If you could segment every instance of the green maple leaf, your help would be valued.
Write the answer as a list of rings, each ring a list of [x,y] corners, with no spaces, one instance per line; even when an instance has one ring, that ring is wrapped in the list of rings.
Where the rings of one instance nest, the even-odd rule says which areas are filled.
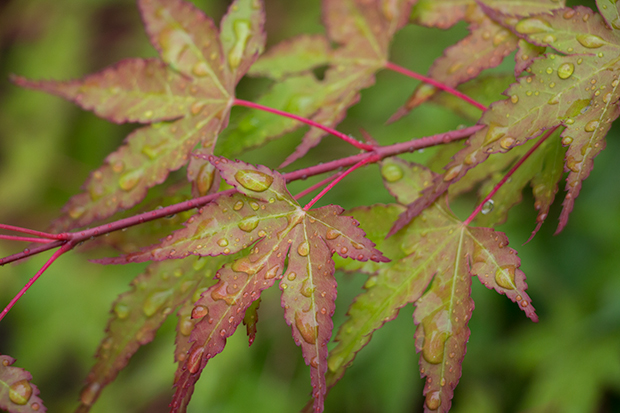
[[[580,190],[583,180],[587,178],[593,166],[593,160],[605,146],[605,137],[612,123],[620,114],[617,103],[619,96],[618,86],[620,82],[615,72],[618,62],[619,32],[600,15],[585,7],[558,9],[551,13],[519,20],[488,8],[486,12],[526,40],[540,46],[547,46],[565,55],[549,53],[533,61],[526,74],[503,93],[510,98],[494,103],[478,122],[486,126],[468,140],[467,147],[457,153],[446,167],[447,171],[443,176],[435,178],[434,185],[412,204],[395,225],[394,230],[398,229],[431,203],[453,183],[463,177],[468,170],[486,160],[490,154],[506,151],[540,135],[543,131],[563,126],[562,144],[568,146],[565,158],[565,167],[568,173],[565,197],[557,231],[561,231],[566,224]]]
[[[507,56],[517,48],[518,37],[487,16],[474,1],[449,1],[435,1],[417,5],[419,11],[415,14],[417,22],[424,25],[446,28],[462,18],[468,23],[470,34],[452,46],[448,47],[442,56],[435,60],[428,72],[428,76],[450,87],[454,87],[476,77],[484,70],[498,66],[503,60]],[[563,7],[563,3],[551,0],[541,1],[518,1],[502,0],[484,2],[510,15],[523,16],[524,11],[529,14],[536,14]],[[438,89],[431,85],[423,83],[419,85],[403,107],[398,110],[391,120],[395,120],[406,114],[414,108],[425,102],[437,93]]]
[[[293,337],[297,345],[301,346],[305,361],[310,367],[316,411],[322,411],[325,392],[325,374],[327,370],[327,343],[330,339],[333,326],[331,319],[335,307],[336,285],[332,255],[336,253],[342,257],[363,261],[370,260],[381,262],[387,260],[366,237],[353,218],[341,216],[342,208],[332,205],[308,211],[302,209],[286,189],[285,180],[281,175],[262,166],[255,167],[239,161],[233,162],[223,158],[211,158],[212,162],[226,181],[239,192],[227,197],[223,196],[202,208],[197,215],[188,220],[186,227],[168,236],[160,245],[123,257],[100,260],[104,263],[120,263],[181,258],[191,255],[225,256],[245,250],[244,256],[227,264],[216,273],[217,283],[202,294],[192,311],[192,317],[199,320],[190,336],[191,346],[182,366],[177,372],[176,391],[172,404],[173,411],[184,411],[193,391],[194,384],[208,360],[223,350],[227,339],[242,322],[252,303],[259,299],[261,292],[279,280],[286,322],[291,325]]]
[[[329,354],[327,384],[331,387],[341,378],[359,350],[368,343],[373,332],[395,317],[400,309],[408,303],[415,303],[414,321],[417,326],[415,337],[417,351],[422,353],[420,360],[421,374],[427,378],[424,391],[426,411],[449,411],[453,393],[461,374],[461,367],[469,334],[467,325],[474,307],[470,296],[471,277],[475,276],[488,288],[493,289],[518,303],[520,307],[534,322],[538,320],[526,291],[525,275],[518,269],[520,262],[515,251],[507,247],[508,241],[505,234],[486,228],[469,228],[454,217],[443,200],[438,201],[395,235],[383,241],[392,219],[417,197],[419,192],[432,180],[432,173],[422,166],[409,164],[396,158],[391,158],[383,162],[382,171],[387,187],[397,198],[400,204],[356,209],[351,213],[366,228],[372,228],[371,237],[392,261],[377,268],[358,263],[342,266],[346,270],[366,271],[370,277],[365,285],[366,291],[358,296],[348,312],[349,317],[341,327],[335,340],[338,344]]]
[[[32,375],[24,369],[12,366],[16,359],[6,355],[0,355],[0,408],[10,413],[45,413],[47,410],[39,396],[40,391],[35,384],[31,383]]]
[[[13,79],[19,85],[56,94],[70,100],[102,117],[114,122],[137,122],[150,125],[138,129],[128,136],[124,145],[107,157],[103,166],[92,172],[85,185],[84,192],[73,197],[64,208],[66,214],[54,223],[54,229],[59,231],[86,225],[93,221],[106,218],[141,201],[149,188],[164,181],[170,172],[186,164],[193,149],[198,144],[212,152],[218,133],[226,126],[237,83],[262,51],[265,42],[263,9],[261,0],[237,0],[232,3],[218,30],[210,18],[186,1],[140,0],[139,6],[150,40],[159,53],[160,59],[128,59],[83,79],[68,82],[46,81],[32,81],[17,77]]]

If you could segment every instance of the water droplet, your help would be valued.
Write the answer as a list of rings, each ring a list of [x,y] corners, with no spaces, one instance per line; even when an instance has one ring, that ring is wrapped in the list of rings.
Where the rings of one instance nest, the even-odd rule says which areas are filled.
[[[217,301],[218,300],[223,300],[229,305],[234,305],[236,302],[235,297],[230,295],[227,290],[228,284],[220,281],[220,287],[215,289],[211,292],[211,296],[213,300]]]
[[[494,202],[492,199],[488,199],[483,205],[481,211],[481,213],[486,215],[492,211],[494,207]]]
[[[234,204],[233,209],[236,211],[238,211],[242,209],[244,205],[244,202],[240,200]]]
[[[425,360],[429,363],[434,364],[438,364],[442,362],[444,354],[444,346],[446,341],[450,334],[445,331],[439,331],[434,328],[431,332],[430,336],[426,335],[424,342],[423,349],[422,353]]]
[[[495,279],[496,283],[501,287],[507,289],[515,289],[515,266],[510,265],[500,267],[496,270]]]
[[[86,387],[80,394],[80,400],[84,405],[91,406],[94,402],[100,391],[101,385],[97,382],[93,382]]]
[[[593,132],[596,130],[599,125],[599,121],[597,120],[592,120],[585,125],[584,130],[587,132]]]
[[[314,356],[310,362],[310,366],[314,368],[318,368],[318,358],[316,355],[315,358]]]
[[[564,19],[571,19],[576,13],[576,11],[572,9],[568,9],[563,15]]]
[[[243,231],[246,232],[250,232],[257,228],[257,227],[259,223],[259,219],[255,216],[249,216],[244,219],[238,223],[238,227]]]
[[[326,236],[327,240],[333,240],[339,237],[341,233],[338,231],[332,228],[331,228],[326,231]]]
[[[194,323],[190,320],[189,319],[185,319],[179,323],[179,332],[184,335],[186,336],[190,335],[194,327]]]
[[[516,24],[515,29],[518,32],[522,34],[534,34],[548,32],[553,30],[550,23],[540,18],[528,18],[520,21]]]
[[[204,347],[197,347],[189,353],[189,357],[187,361],[188,369],[191,374],[197,373],[200,369],[202,362],[202,358],[204,351]]]
[[[9,399],[14,403],[20,405],[26,405],[32,394],[32,388],[28,380],[24,379],[12,384],[9,389]]]
[[[303,257],[308,256],[309,252],[309,245],[307,241],[305,241],[300,244],[299,245],[297,249],[298,254]]]
[[[245,50],[248,39],[251,37],[251,26],[249,21],[245,20],[238,20],[233,23],[233,28],[235,35],[235,42],[229,53],[228,57],[228,61],[230,66],[232,70],[235,70],[239,65],[243,57],[243,54]]]
[[[445,182],[450,181],[456,178],[459,174],[462,168],[462,165],[456,165],[448,170],[444,176],[443,179]]]
[[[248,257],[244,257],[234,262],[231,267],[234,271],[238,272],[242,272],[250,275],[254,275],[264,267],[264,263],[254,263],[250,261]]]
[[[494,46],[498,46],[509,36],[509,32],[506,30],[500,30],[493,38],[493,44]]]
[[[483,144],[485,146],[490,144],[498,140],[505,135],[508,128],[493,122],[492,121],[489,125]]]
[[[403,171],[400,166],[390,163],[386,163],[381,167],[381,172],[385,180],[389,182],[395,182],[399,180],[403,177]]]
[[[509,136],[504,136],[506,137],[501,138],[500,142],[500,146],[505,149],[510,149],[515,142],[515,139]]]
[[[291,272],[287,275],[287,279],[290,281],[294,281],[296,278],[296,274],[295,272]]]
[[[213,165],[209,163],[205,163],[199,170],[196,179],[196,185],[199,195],[203,196],[207,195],[212,186],[214,181],[215,169]]]
[[[130,171],[122,175],[119,179],[119,185],[123,191],[128,191],[132,189],[139,183],[143,176],[143,171],[140,169],[135,169],[137,170]]]
[[[598,48],[608,43],[602,39],[602,38],[596,35],[590,34],[581,34],[576,36],[579,43],[583,46],[589,48]]]
[[[559,78],[563,79],[567,79],[573,74],[574,70],[574,64],[572,63],[564,63],[558,68],[557,73]]]
[[[271,185],[273,181],[273,177],[269,175],[259,171],[247,170],[240,170],[235,174],[235,178],[237,182],[247,189],[257,192],[262,192],[268,189]]]
[[[200,61],[195,64],[192,69],[192,73],[197,76],[201,77],[205,76],[209,74],[209,68],[205,61]]]
[[[554,96],[548,100],[547,104],[552,105],[558,104],[560,100],[560,94]]]
[[[229,242],[226,238],[222,238],[218,240],[217,243],[220,247],[226,247],[229,243]]]
[[[203,305],[198,305],[192,309],[191,316],[192,319],[196,319],[205,317],[209,312],[208,307],[202,306]]]
[[[254,211],[257,211],[259,209],[259,205],[258,203],[254,201],[250,201],[249,203],[251,207]]]
[[[519,99],[519,98],[516,94],[512,94],[514,95],[511,95],[510,99],[513,104],[514,104],[518,103]]]
[[[434,391],[427,393],[425,400],[426,407],[430,410],[436,410],[440,407],[441,403],[441,399],[439,391]]]
[[[571,144],[573,140],[573,138],[569,136],[564,136],[562,140],[562,144],[565,146],[567,146]]]
[[[149,294],[143,305],[143,311],[146,316],[150,317],[155,314],[174,292],[171,288],[170,290],[158,291]]]
[[[342,247],[340,250],[340,252],[342,255],[347,254],[348,250],[348,248],[346,247]]]
[[[278,274],[279,272],[280,266],[276,265],[268,270],[264,277],[266,279],[271,279],[275,278]]]
[[[314,314],[309,313],[301,311],[296,311],[294,316],[295,320],[295,325],[304,340],[309,344],[315,344],[317,339],[318,331],[318,326],[314,318]]]
[[[114,306],[113,310],[116,315],[119,319],[124,319],[128,317],[130,312],[130,310],[128,306],[124,304],[118,303]]]
[[[77,219],[81,216],[86,212],[86,208],[83,206],[74,206],[76,207],[72,207],[69,211],[69,216],[73,219]]]

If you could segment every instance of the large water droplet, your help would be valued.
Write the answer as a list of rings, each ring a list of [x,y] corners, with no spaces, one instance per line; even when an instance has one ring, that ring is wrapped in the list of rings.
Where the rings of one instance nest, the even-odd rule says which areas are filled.
[[[248,40],[251,36],[250,30],[251,28],[250,22],[246,20],[238,20],[233,23],[233,28],[235,35],[236,40],[234,44],[229,53],[228,58],[229,64],[232,70],[236,69],[239,65],[242,59],[246,46]]]
[[[98,382],[93,382],[86,387],[80,394],[80,401],[85,405],[89,406],[93,404],[95,400],[99,393],[101,386]]]
[[[456,178],[459,174],[462,168],[462,165],[456,165],[448,170],[444,176],[443,179],[445,182],[450,181]]]
[[[276,277],[279,273],[280,266],[276,265],[268,270],[264,278],[267,279],[272,279]]]
[[[209,68],[206,62],[202,61],[199,61],[194,65],[192,69],[192,73],[197,76],[201,77],[205,76],[209,74]]]
[[[264,264],[256,263],[251,262],[248,257],[244,257],[234,262],[231,267],[234,271],[238,272],[242,272],[250,275],[254,275],[263,268]]]
[[[194,323],[190,320],[189,319],[185,319],[179,323],[179,332],[184,335],[186,336],[190,335],[194,327]]]
[[[156,291],[148,295],[146,300],[143,305],[143,311],[146,316],[150,317],[155,314],[174,292],[171,288],[170,290]]]
[[[341,233],[338,231],[332,228],[331,228],[326,231],[326,238],[329,240],[333,240],[340,236]]]
[[[309,245],[307,241],[305,241],[300,244],[299,245],[297,249],[298,254],[303,257],[308,256],[309,252]]]
[[[599,121],[597,120],[592,120],[585,125],[584,130],[587,132],[593,132],[596,130],[599,125]]]
[[[240,200],[236,202],[233,207],[233,210],[238,211],[242,209],[244,205],[244,202]]]
[[[209,311],[208,307],[200,305],[197,305],[197,306],[193,308],[191,314],[191,318],[194,319],[202,318],[208,315]]]
[[[492,211],[494,206],[494,202],[492,199],[488,199],[483,205],[481,211],[481,213],[486,215]]]
[[[387,163],[381,167],[381,172],[385,180],[389,182],[395,182],[399,180],[403,177],[403,171],[401,167],[395,164]]]
[[[424,342],[423,349],[423,356],[425,360],[429,363],[434,364],[438,364],[442,362],[444,354],[444,349],[445,343],[450,334],[445,331],[432,330],[430,336],[426,335]]]
[[[273,181],[273,177],[269,175],[259,171],[247,170],[241,170],[236,172],[235,177],[236,181],[240,184],[245,188],[257,192],[262,192],[268,189],[271,185]]]
[[[196,185],[199,195],[203,196],[207,195],[212,186],[214,181],[215,171],[215,167],[209,163],[205,163],[199,170],[196,179]]]
[[[197,373],[200,369],[202,361],[202,357],[204,352],[204,347],[198,347],[190,352],[187,362],[188,369],[191,374]]]
[[[567,79],[573,74],[574,70],[574,64],[572,63],[564,63],[558,68],[557,72],[559,78],[563,79]]]
[[[295,320],[295,325],[304,340],[309,344],[315,344],[317,339],[318,331],[318,326],[314,318],[314,314],[301,311],[296,311],[294,316]]]
[[[534,34],[548,32],[553,30],[549,22],[539,18],[528,18],[520,21],[516,24],[515,29],[518,32],[522,34]]]
[[[257,227],[259,223],[259,219],[255,216],[249,216],[244,219],[238,223],[238,227],[245,232],[250,232],[257,228]]]
[[[9,389],[9,399],[14,403],[20,405],[25,405],[29,400],[32,394],[32,388],[27,379],[23,379],[12,384]]]
[[[497,284],[503,288],[508,289],[515,289],[514,281],[515,277],[515,272],[516,268],[512,265],[508,265],[497,269],[495,276],[495,280]]]
[[[436,410],[440,407],[441,403],[441,399],[439,391],[434,391],[427,393],[425,400],[426,407],[430,410]]]
[[[227,290],[228,284],[225,282],[220,282],[220,287],[215,289],[211,292],[211,296],[213,300],[218,301],[216,300],[221,300],[225,301],[229,305],[234,305],[236,302],[235,297],[230,295]]]
[[[598,48],[608,43],[602,39],[602,38],[596,35],[590,34],[581,34],[576,36],[579,43],[585,47],[590,48]]]
[[[222,238],[218,240],[217,243],[220,247],[224,247],[228,246],[229,242],[226,238]]]
[[[122,175],[119,179],[119,185],[123,191],[128,191],[132,189],[139,183],[143,176],[143,171],[140,169],[135,169],[137,170],[130,171]]]
[[[511,148],[514,143],[515,143],[515,139],[513,137],[509,136],[504,136],[500,141],[500,145],[503,149],[507,149]]]
[[[485,140],[483,141],[483,145],[488,145],[498,140],[504,136],[508,128],[493,122],[492,121],[489,125],[487,132],[485,136]]]

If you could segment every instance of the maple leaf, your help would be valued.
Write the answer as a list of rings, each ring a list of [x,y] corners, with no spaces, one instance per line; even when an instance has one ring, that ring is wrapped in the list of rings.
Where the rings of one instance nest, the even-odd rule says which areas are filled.
[[[113,122],[138,122],[150,125],[136,130],[128,136],[124,145],[107,157],[103,166],[92,172],[85,185],[85,192],[74,196],[64,208],[66,214],[56,221],[53,228],[59,231],[86,225],[93,221],[106,218],[141,201],[149,188],[164,181],[170,172],[179,168],[188,162],[190,153],[197,144],[212,151],[217,135],[227,124],[230,108],[234,99],[235,86],[261,52],[265,44],[263,7],[261,0],[235,0],[222,20],[218,31],[211,19],[190,3],[182,0],[139,0],[139,6],[149,39],[160,55],[160,59],[128,59],[81,80],[65,82],[49,81],[31,81],[17,76],[13,80],[19,85],[59,95]]]
[[[349,317],[341,327],[335,340],[338,344],[330,353],[328,364],[330,368],[326,384],[331,387],[340,379],[358,351],[368,343],[373,332],[395,317],[400,309],[408,303],[415,303],[414,322],[418,326],[415,334],[416,350],[421,353],[420,371],[427,379],[424,391],[426,411],[449,411],[454,390],[461,375],[461,367],[469,334],[467,325],[474,307],[470,296],[471,277],[476,276],[487,287],[493,289],[518,303],[527,316],[537,322],[537,317],[526,293],[525,275],[518,269],[520,262],[515,251],[507,247],[508,241],[504,234],[488,228],[469,228],[453,216],[443,200],[438,201],[391,238],[381,241],[389,229],[390,221],[408,204],[418,197],[419,192],[432,180],[432,172],[419,165],[412,165],[397,158],[383,160],[382,171],[387,187],[397,198],[400,204],[355,209],[350,213],[365,226],[374,224],[373,239],[391,261],[377,269],[356,264],[351,267],[347,265],[342,269],[363,271],[371,275],[365,285],[366,291],[357,297],[348,312]]]
[[[0,355],[0,408],[10,413],[45,413],[47,410],[39,396],[39,390],[36,385],[31,383],[32,375],[24,369],[12,366],[16,359],[6,355]]]
[[[565,166],[568,173],[565,197],[557,231],[561,231],[566,224],[580,190],[582,182],[588,175],[593,166],[593,159],[605,146],[605,137],[612,123],[620,114],[620,110],[617,105],[620,81],[613,69],[617,64],[617,50],[620,40],[617,29],[607,27],[602,16],[584,7],[557,9],[551,13],[519,20],[488,8],[486,12],[526,40],[540,46],[547,46],[565,55],[549,53],[535,60],[528,70],[528,75],[522,77],[503,93],[510,98],[495,103],[483,115],[479,123],[486,126],[469,139],[466,147],[455,155],[453,161],[446,166],[447,172],[441,177],[434,178],[434,185],[425,192],[424,196],[414,202],[397,222],[392,232],[394,232],[431,203],[453,183],[463,177],[468,170],[486,160],[490,154],[506,151],[540,135],[544,131],[563,126],[562,143],[568,146],[565,159]]]
[[[476,77],[484,70],[498,66],[504,58],[517,48],[518,37],[483,13],[474,1],[457,1],[449,0],[432,2],[418,5],[417,20],[420,24],[445,28],[462,19],[468,23],[470,34],[452,46],[445,49],[444,54],[435,61],[426,75],[448,86],[454,87]],[[505,13],[515,16],[522,16],[525,9],[529,15],[548,11],[556,8],[563,7],[563,2],[559,3],[553,0],[539,1],[528,1],[527,8],[523,1],[485,1]],[[437,88],[429,84],[424,83],[419,85],[403,107],[397,111],[390,121],[396,120],[426,101],[438,92]]]
[[[240,161],[232,162],[224,158],[212,157],[212,161],[224,179],[238,191],[230,196],[223,196],[202,208],[197,215],[189,219],[185,228],[170,235],[158,246],[122,257],[99,261],[105,263],[122,263],[185,257],[189,255],[228,255],[248,249],[249,254],[226,265],[215,274],[219,282],[204,292],[192,311],[192,318],[199,320],[189,338],[192,344],[184,363],[177,372],[175,385],[177,389],[171,405],[174,411],[184,411],[193,391],[193,386],[209,359],[223,350],[226,340],[241,323],[253,302],[259,299],[261,292],[279,280],[286,322],[290,325],[296,344],[301,346],[304,359],[311,368],[311,380],[313,385],[316,411],[322,411],[327,367],[327,346],[333,326],[331,319],[335,308],[336,286],[332,253],[362,261],[370,260],[382,262],[387,260],[366,237],[353,218],[340,215],[344,209],[332,205],[308,211],[302,209],[286,189],[285,180],[281,175],[262,166],[255,167]]]

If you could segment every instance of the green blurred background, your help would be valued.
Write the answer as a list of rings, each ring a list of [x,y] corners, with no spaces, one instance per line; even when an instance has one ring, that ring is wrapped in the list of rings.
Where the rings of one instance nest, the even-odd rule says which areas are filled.
[[[613,160],[620,151],[618,126],[611,129],[606,150],[599,156],[572,213],[570,223],[560,236],[552,236],[559,211],[556,204],[547,223],[533,241],[523,246],[536,222],[530,189],[525,191],[523,203],[510,212],[508,224],[501,226],[518,250],[541,322],[533,325],[511,301],[473,282],[473,295],[476,306],[470,325],[472,331],[462,377],[454,397],[453,412],[620,412],[620,253],[620,212],[619,163]],[[17,88],[8,81],[9,72],[33,78],[69,79],[90,73],[126,57],[156,55],[144,33],[135,3],[130,0],[0,0],[0,222],[43,230],[71,195],[77,193],[88,175],[123,139],[134,125],[113,125],[54,97]],[[105,267],[88,262],[88,258],[103,256],[102,250],[68,254],[55,263],[0,324],[0,353],[17,357],[17,365],[31,371],[50,412],[72,411],[107,321],[111,303],[143,266],[138,265]],[[210,362],[196,388],[189,412],[297,412],[310,397],[309,373],[283,319],[276,288],[264,294],[256,341],[249,350],[243,330],[232,336],[225,351]],[[328,396],[326,412],[422,412],[422,387],[413,340],[412,305],[407,305],[396,319],[377,332],[344,378]],[[427,104],[396,123],[385,127],[384,122],[405,100],[417,83],[394,73],[381,72],[374,87],[364,91],[361,100],[338,129],[355,135],[362,126],[384,145],[448,130],[468,122],[443,108]],[[172,393],[174,321],[166,323],[153,343],[144,347],[97,402],[92,412],[165,412]],[[466,27],[461,23],[449,31],[408,27],[396,36],[391,60],[423,74],[444,48],[466,35]],[[321,32],[319,1],[266,0],[269,46],[296,34]],[[348,207],[392,200],[381,184],[377,166],[370,166],[350,177],[324,200]],[[48,257],[36,257],[17,266],[10,265],[0,268],[0,303],[3,307]],[[302,133],[294,133],[241,157],[245,160],[276,167],[297,145]],[[339,290],[335,323],[341,323],[350,301],[362,290],[363,276],[338,274]],[[292,166],[296,168],[354,153],[346,145],[328,137],[307,157]],[[194,2],[218,21],[229,2],[203,0]],[[266,87],[263,81],[243,80],[239,90],[240,98],[251,98]],[[465,218],[474,204],[473,198],[456,206],[456,213]],[[0,251],[4,256],[24,247],[2,241]],[[420,160],[433,154],[429,150],[407,157]],[[293,194],[309,184],[301,182],[292,186]],[[511,61],[502,68],[510,73]]]

